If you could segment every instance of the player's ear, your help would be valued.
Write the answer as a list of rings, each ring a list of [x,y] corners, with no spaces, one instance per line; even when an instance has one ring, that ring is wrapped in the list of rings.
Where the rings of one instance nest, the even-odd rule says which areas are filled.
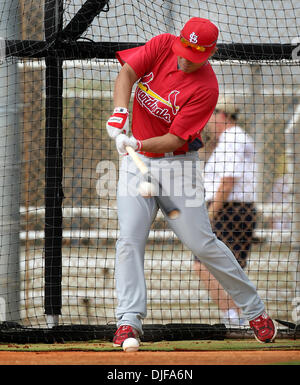
[[[214,54],[215,56],[215,54],[218,50],[217,46],[216,48],[215,46],[211,53],[209,57],[210,59]]]

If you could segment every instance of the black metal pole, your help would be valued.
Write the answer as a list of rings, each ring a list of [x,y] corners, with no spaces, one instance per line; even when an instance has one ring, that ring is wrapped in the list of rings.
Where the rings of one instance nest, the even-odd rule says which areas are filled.
[[[46,58],[46,118],[45,141],[45,313],[48,315],[57,315],[61,314],[61,289],[62,267],[62,228],[63,224],[62,213],[63,189],[62,187],[63,167],[62,149],[63,145],[62,126],[62,64],[60,59]]]
[[[46,77],[45,81],[46,93],[46,101],[45,154],[45,296],[44,305],[47,318],[48,326],[54,326],[58,321],[58,317],[61,313],[62,297],[61,289],[62,269],[62,231],[63,221],[62,212],[63,190],[62,186],[63,166],[63,160],[62,156],[63,146],[62,123],[63,99],[62,100],[63,86],[63,80],[62,59],[53,57],[46,57],[45,61],[46,65]],[[61,28],[62,0],[49,0],[45,2],[45,35],[46,41],[53,40]]]
[[[49,56],[64,59],[62,60],[85,59],[90,59],[94,58],[103,59],[108,59],[115,58],[115,52],[140,46],[145,43],[131,42],[102,42],[78,41],[59,41],[59,44],[52,44],[44,41],[16,40],[6,40],[6,56],[10,57],[43,58]],[[263,61],[271,61],[294,60],[293,55],[297,49],[297,44],[248,44],[244,43],[236,44],[223,44],[218,44],[218,51],[214,56],[214,60],[227,60]]]
[[[77,40],[87,29],[96,16],[107,7],[107,11],[109,8],[109,0],[87,0],[78,11],[66,27],[59,33],[58,40],[62,40],[73,41]]]

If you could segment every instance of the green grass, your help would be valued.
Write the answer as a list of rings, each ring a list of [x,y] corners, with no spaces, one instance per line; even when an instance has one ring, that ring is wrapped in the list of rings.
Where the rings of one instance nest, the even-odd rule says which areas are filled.
[[[194,341],[166,341],[142,343],[140,350],[143,351],[222,351],[255,350],[300,350],[300,341],[296,340],[281,340],[268,344],[261,344],[254,339],[248,340],[234,340],[212,341],[208,340]],[[42,351],[119,351],[119,348],[114,348],[111,342],[103,341],[90,341],[86,342],[74,342],[47,344],[30,344],[0,343],[0,351],[33,351],[35,352]]]
[[[282,362],[271,364],[269,365],[280,365],[278,366],[283,365],[295,365],[299,366],[300,365],[300,361],[291,361],[289,362]]]

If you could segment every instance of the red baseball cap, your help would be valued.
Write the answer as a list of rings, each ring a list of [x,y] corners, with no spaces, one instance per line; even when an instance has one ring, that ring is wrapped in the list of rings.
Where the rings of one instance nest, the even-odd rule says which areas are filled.
[[[203,18],[193,17],[186,23],[181,31],[180,36],[176,38],[172,46],[173,51],[176,55],[184,58],[192,62],[196,63],[200,63],[205,61],[210,57],[211,53],[216,46],[217,41],[219,32],[218,28],[209,20]]]

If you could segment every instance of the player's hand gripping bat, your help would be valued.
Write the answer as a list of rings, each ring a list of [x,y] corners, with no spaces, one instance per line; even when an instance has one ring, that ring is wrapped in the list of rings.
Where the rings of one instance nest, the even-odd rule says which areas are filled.
[[[163,190],[161,184],[152,176],[148,168],[132,147],[128,146],[127,145],[126,149],[128,153],[142,174],[145,181],[149,183],[151,183],[155,182],[159,187],[162,192]],[[169,219],[174,219],[178,218],[180,214],[180,210],[178,208],[174,207],[174,204],[173,204],[168,196],[163,196],[159,203],[162,209],[165,213]]]

